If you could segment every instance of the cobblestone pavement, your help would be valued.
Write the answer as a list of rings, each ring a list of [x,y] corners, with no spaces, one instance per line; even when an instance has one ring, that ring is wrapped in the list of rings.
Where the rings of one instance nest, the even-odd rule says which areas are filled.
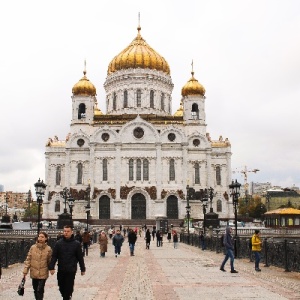
[[[232,275],[229,271],[229,261],[226,265],[228,272],[220,272],[219,267],[224,255],[208,251],[201,251],[200,249],[179,243],[178,249],[174,249],[172,243],[164,242],[163,247],[156,247],[155,241],[151,242],[150,250],[146,250],[143,238],[139,237],[136,245],[135,256],[130,256],[127,241],[123,245],[121,255],[116,258],[113,252],[113,246],[110,244],[105,258],[100,258],[98,244],[90,245],[89,256],[85,258],[87,270],[86,275],[82,276],[78,272],[75,282],[75,289],[72,300],[96,300],[100,299],[115,300],[125,300],[129,299],[138,300],[151,300],[216,299],[241,299],[245,300],[252,299],[276,300],[287,299],[300,299],[300,273],[287,273],[282,269],[272,267],[266,268],[262,267],[262,272],[258,273],[254,271],[254,264],[244,260],[235,260],[235,267],[240,273]],[[0,283],[0,300],[20,299],[16,292],[22,274],[23,264],[18,264],[4,270]],[[57,286],[56,275],[52,275],[46,282],[45,300],[61,299]],[[25,288],[24,300],[34,299],[31,281],[28,276]]]

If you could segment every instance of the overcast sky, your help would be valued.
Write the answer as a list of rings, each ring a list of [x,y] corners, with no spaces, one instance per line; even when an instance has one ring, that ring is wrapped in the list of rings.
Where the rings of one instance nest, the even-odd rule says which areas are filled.
[[[283,0],[219,1],[215,0],[178,1],[174,0],[130,1],[117,0],[111,1],[47,1],[1,1],[0,11],[1,45],[0,49],[1,115],[0,182],[6,191],[27,192],[39,178],[45,179],[45,144],[48,138],[55,135],[64,140],[69,131],[71,116],[71,103],[72,87],[81,78],[85,59],[87,60],[87,76],[96,87],[98,103],[102,111],[106,112],[104,84],[109,62],[134,39],[137,33],[138,11],[141,15],[141,33],[147,43],[165,58],[170,66],[174,88],[172,96],[174,113],[180,105],[181,89],[190,77],[192,58],[194,62],[195,77],[206,89],[206,112],[207,130],[213,139],[228,137],[232,145],[232,169],[242,170],[246,165],[249,170],[260,169],[258,173],[249,172],[248,181],[267,182],[285,187],[295,185],[300,187],[300,136],[300,119],[299,115],[300,99],[300,1]],[[243,183],[243,177],[238,173],[232,176]]]

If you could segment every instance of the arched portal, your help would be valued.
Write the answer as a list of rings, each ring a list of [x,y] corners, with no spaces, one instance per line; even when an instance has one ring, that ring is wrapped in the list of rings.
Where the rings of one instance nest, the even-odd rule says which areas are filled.
[[[167,212],[166,214],[168,219],[178,219],[178,200],[176,196],[172,195],[167,198]]]
[[[132,195],[131,204],[131,219],[146,219],[146,199],[144,195],[140,193],[139,193]]]
[[[99,200],[99,219],[110,219],[110,198],[106,195],[102,196],[101,196]]]

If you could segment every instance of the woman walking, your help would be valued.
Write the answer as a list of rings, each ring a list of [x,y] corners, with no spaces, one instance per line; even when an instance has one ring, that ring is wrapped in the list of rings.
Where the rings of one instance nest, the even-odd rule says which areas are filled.
[[[176,231],[174,229],[173,233],[173,237],[174,249],[177,249],[178,241],[178,236]]]
[[[261,257],[262,242],[260,236],[260,230],[257,229],[252,237],[251,241],[252,247],[252,253],[254,253],[255,259],[255,271],[260,272],[261,270],[259,267],[259,265]]]
[[[151,235],[149,228],[148,230],[147,228],[145,236],[146,244],[146,249],[150,249]]]
[[[105,257],[105,253],[107,252],[108,239],[106,233],[103,231],[102,230],[99,236],[100,252],[100,257]]]
[[[29,251],[26,259],[24,263],[25,265],[23,272],[24,279],[30,269],[30,276],[32,279],[32,285],[34,290],[35,300],[43,300],[44,294],[44,289],[45,283],[49,275],[48,265],[50,262],[52,254],[52,249],[47,245],[48,237],[47,233],[43,232],[40,232],[37,241],[37,243],[32,246]]]

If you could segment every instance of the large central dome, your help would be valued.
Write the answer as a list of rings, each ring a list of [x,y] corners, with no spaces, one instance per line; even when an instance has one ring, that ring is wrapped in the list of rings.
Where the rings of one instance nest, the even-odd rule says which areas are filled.
[[[108,74],[121,70],[126,69],[132,68],[153,69],[165,72],[163,73],[170,74],[170,69],[168,64],[165,59],[147,44],[145,40],[141,37],[140,33],[141,27],[137,27],[138,31],[137,37],[133,40],[129,46],[116,56],[113,59],[110,63],[108,67]]]

